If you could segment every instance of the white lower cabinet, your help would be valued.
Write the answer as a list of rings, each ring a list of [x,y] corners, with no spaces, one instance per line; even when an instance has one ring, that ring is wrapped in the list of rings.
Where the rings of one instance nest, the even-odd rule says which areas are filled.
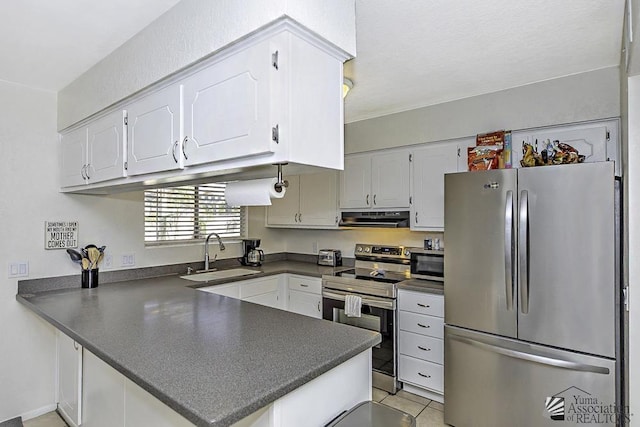
[[[58,409],[62,416],[69,425],[73,427],[79,426],[82,422],[82,347],[73,340],[60,331],[57,331],[57,380],[58,385],[57,394],[57,403]]]
[[[404,388],[409,391],[443,403],[444,395],[444,349],[443,341],[444,329],[444,296],[402,289],[398,291],[399,325],[399,355],[398,359],[399,371],[399,378],[404,384]]]
[[[321,278],[292,274],[279,274],[276,275],[224,284],[198,288],[201,291],[227,296],[258,304],[281,309],[321,319],[322,315]]]
[[[321,279],[304,276],[289,274],[287,278],[288,288],[288,303],[287,310],[293,312],[321,319],[322,313]]]

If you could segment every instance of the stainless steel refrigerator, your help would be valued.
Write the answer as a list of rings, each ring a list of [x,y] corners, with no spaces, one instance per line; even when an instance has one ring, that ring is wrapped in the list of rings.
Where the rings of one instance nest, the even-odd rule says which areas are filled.
[[[567,165],[449,174],[445,176],[445,423],[457,426],[556,426],[589,423],[601,425],[616,425],[621,408],[615,406],[619,401],[619,334],[619,191],[612,162],[598,163]]]

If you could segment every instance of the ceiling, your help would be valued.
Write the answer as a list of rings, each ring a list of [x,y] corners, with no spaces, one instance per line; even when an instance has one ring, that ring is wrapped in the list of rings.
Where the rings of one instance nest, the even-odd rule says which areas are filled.
[[[345,64],[345,76],[354,81],[354,87],[345,100],[345,119],[350,122],[491,92],[591,70],[618,65],[620,58],[624,5],[625,0],[455,0],[356,0],[357,57]],[[0,54],[3,65],[0,69],[0,79],[50,91],[60,90],[175,4],[179,0],[55,0],[3,1],[0,7]]]

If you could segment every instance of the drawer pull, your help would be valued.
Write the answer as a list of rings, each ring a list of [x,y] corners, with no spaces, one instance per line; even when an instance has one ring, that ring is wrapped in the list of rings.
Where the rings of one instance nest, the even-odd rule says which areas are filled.
[[[418,326],[422,328],[430,328],[430,325],[424,325],[420,323],[417,323]]]
[[[310,285],[306,284],[300,284],[301,287],[307,287]]]
[[[424,308],[430,308],[430,305],[420,304],[422,303],[417,303],[418,306]]]
[[[420,372],[418,372],[418,376],[419,375],[422,377],[427,378],[431,378],[431,375],[424,374]]]
[[[421,346],[417,346],[418,348],[419,349],[425,351],[431,351],[431,349],[430,348],[426,348]]]

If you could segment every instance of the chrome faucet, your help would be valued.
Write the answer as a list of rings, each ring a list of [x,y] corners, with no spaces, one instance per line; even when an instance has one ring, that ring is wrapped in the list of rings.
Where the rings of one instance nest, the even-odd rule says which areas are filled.
[[[220,237],[217,233],[213,232],[206,237],[205,244],[205,248],[204,271],[208,271],[210,267],[209,246],[209,241],[211,237],[211,236],[215,236],[219,244],[219,248],[221,252],[225,250],[225,246],[222,241]],[[217,254],[216,254],[213,261],[215,262],[216,258],[217,258]]]

